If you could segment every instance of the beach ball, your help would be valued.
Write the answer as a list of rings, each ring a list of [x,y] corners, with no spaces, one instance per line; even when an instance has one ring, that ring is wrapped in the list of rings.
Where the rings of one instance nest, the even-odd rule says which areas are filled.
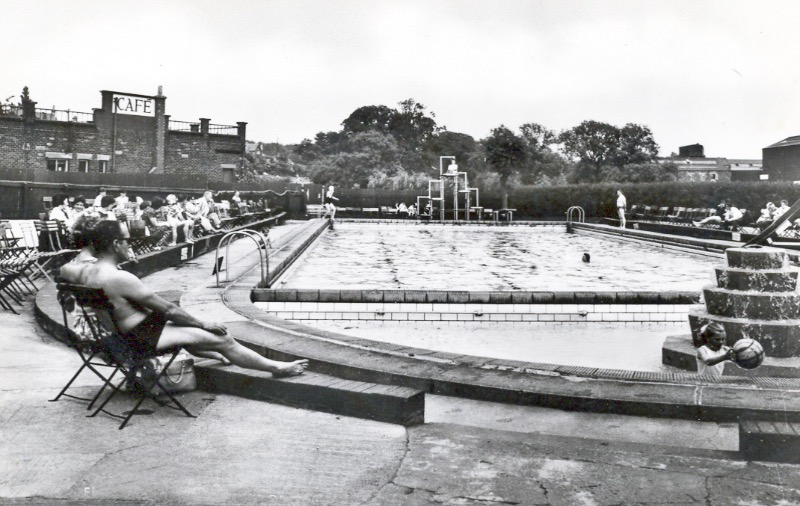
[[[764,352],[762,347],[758,341],[748,338],[738,340],[734,343],[733,348],[735,355],[734,360],[736,364],[745,369],[754,369],[758,367],[762,364],[764,357]]]

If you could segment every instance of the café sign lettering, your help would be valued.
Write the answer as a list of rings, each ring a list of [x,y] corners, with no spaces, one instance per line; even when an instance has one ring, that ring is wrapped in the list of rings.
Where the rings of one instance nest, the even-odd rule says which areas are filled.
[[[155,101],[153,98],[125,95],[113,95],[114,111],[119,114],[124,114],[144,116],[155,116]]]

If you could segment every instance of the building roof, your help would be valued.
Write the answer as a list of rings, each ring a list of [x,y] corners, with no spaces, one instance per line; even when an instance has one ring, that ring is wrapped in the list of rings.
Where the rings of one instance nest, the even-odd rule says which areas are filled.
[[[720,170],[725,170],[729,168],[726,158],[685,157],[683,158],[670,158],[661,160],[665,163],[672,163],[676,165],[679,171],[697,171]]]
[[[761,171],[763,163],[761,159],[729,159],[728,161],[730,165],[731,171]]]
[[[703,157],[671,157],[669,158],[660,158],[658,163],[672,163],[676,165],[679,171],[687,172],[690,171],[762,171],[762,159],[729,159],[722,157],[709,158]]]
[[[800,135],[796,136],[793,136],[766,147],[765,149],[784,147],[800,145]]]

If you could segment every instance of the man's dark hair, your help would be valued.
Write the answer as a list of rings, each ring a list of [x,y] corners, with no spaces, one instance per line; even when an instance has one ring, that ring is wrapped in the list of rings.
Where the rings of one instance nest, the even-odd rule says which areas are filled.
[[[159,197],[155,197],[152,202],[152,205],[155,210],[157,210],[164,206],[164,200]]]
[[[120,222],[113,220],[101,220],[95,227],[92,236],[92,242],[96,252],[105,252],[112,245],[114,240],[121,239],[123,238],[123,234]]]
[[[108,195],[101,198],[101,207],[104,208],[108,207],[110,205],[115,204],[116,201],[114,197]]]
[[[144,210],[152,205],[149,201],[142,201],[139,205],[139,209],[142,210]]]
[[[52,196],[52,204],[54,207],[62,205],[64,202],[68,197],[66,194],[59,193]]]
[[[73,206],[78,203],[84,203],[85,205],[85,197],[82,195],[78,195],[80,196],[76,196],[73,200]]]

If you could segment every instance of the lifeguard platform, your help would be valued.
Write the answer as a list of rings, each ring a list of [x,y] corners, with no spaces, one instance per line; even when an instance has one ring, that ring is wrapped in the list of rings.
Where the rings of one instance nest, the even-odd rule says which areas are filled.
[[[479,188],[469,186],[467,172],[459,171],[455,156],[440,156],[439,179],[429,179],[428,195],[417,196],[417,208],[422,218],[434,219],[438,210],[439,220],[445,221],[447,211],[452,212],[453,220],[459,221],[459,213],[463,213],[464,221],[470,221],[471,213],[476,213],[478,220],[482,219],[483,208],[479,204]],[[449,200],[452,204],[448,209],[445,188],[447,181],[452,181],[452,196]],[[445,160],[449,160],[449,163],[445,169]]]

